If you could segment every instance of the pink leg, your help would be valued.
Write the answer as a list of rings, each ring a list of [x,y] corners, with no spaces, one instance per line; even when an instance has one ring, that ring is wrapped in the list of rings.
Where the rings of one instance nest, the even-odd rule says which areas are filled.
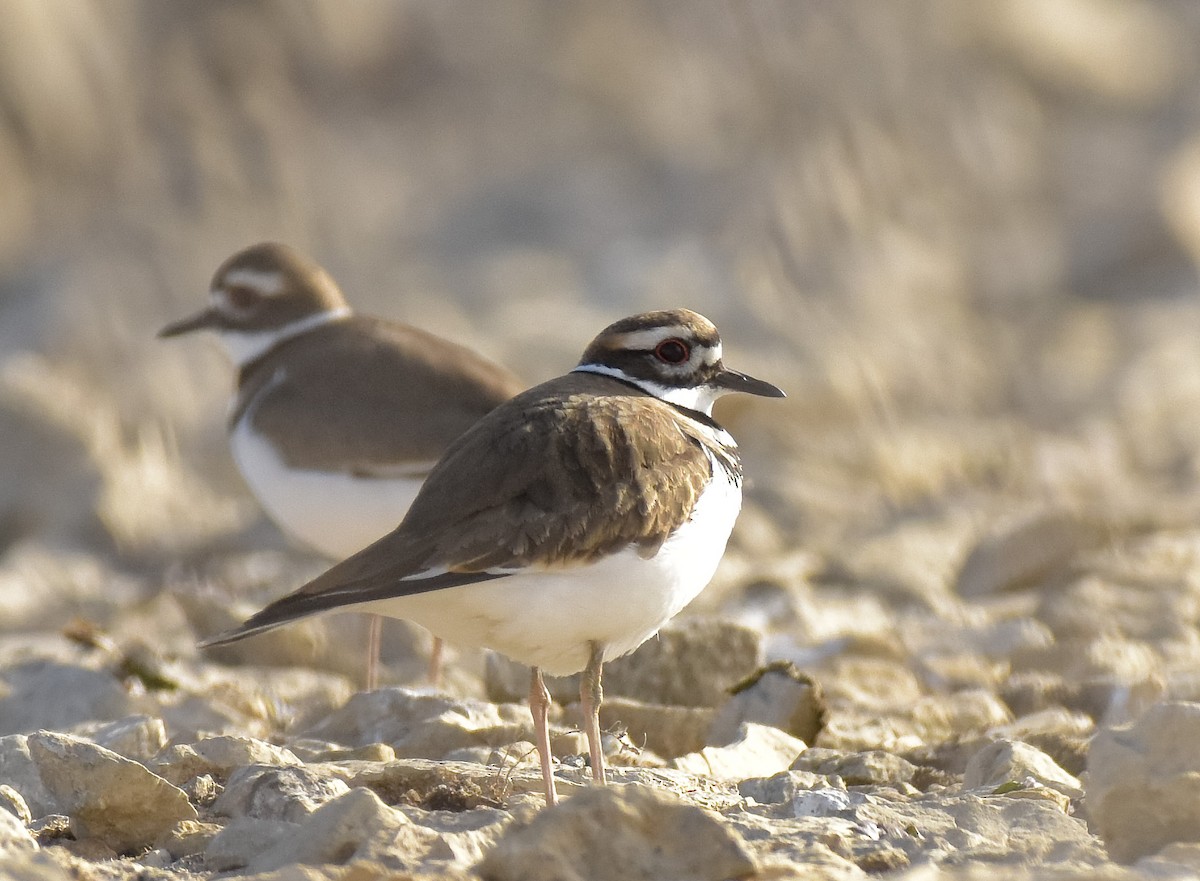
[[[436,688],[441,688],[443,668],[443,652],[444,644],[441,638],[434,636],[429,660],[428,671],[429,684]]]
[[[546,803],[548,807],[559,803],[554,781],[549,738],[548,713],[550,702],[550,695],[544,683],[540,669],[534,666],[532,670],[529,703],[533,720],[536,744],[539,754],[545,789]]]
[[[366,680],[365,687],[368,692],[377,689],[380,660],[381,633],[383,620],[383,616],[370,614],[367,643],[367,653]]]
[[[588,740],[593,779],[602,786],[606,784],[604,760],[599,720],[599,709],[603,699],[602,676],[603,651],[600,646],[593,644],[591,655],[582,676],[580,686],[581,706],[586,735]]]

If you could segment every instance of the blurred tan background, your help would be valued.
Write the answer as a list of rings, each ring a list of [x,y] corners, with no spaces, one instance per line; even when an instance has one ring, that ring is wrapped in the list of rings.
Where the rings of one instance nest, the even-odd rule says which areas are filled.
[[[306,249],[331,270],[354,305],[469,342],[536,382],[569,368],[594,332],[625,313],[687,304],[722,327],[729,362],[788,388],[788,403],[731,402],[721,412],[745,447],[752,487],[733,547],[747,558],[781,558],[800,548],[829,577],[898,565],[942,571],[958,564],[964,544],[942,541],[1036,507],[1067,506],[1120,531],[1193,519],[1200,471],[1200,324],[1194,260],[1200,255],[1200,8],[1188,0],[984,0],[648,2],[307,0],[189,3],[152,0],[7,0],[0,42],[0,553],[87,548],[126,572],[160,568],[218,547],[279,542],[241,487],[224,446],[223,413],[232,378],[214,345],[154,339],[162,323],[200,307],[214,268],[237,247],[268,238]],[[911,532],[911,558],[873,562],[859,553],[876,535]],[[0,584],[1,604],[25,605]]]

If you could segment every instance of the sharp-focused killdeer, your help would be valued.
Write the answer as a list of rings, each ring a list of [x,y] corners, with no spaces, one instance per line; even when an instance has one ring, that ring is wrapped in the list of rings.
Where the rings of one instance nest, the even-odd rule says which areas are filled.
[[[548,803],[556,802],[547,721],[549,698],[541,675],[583,672],[581,695],[594,779],[604,781],[598,714],[603,661],[632,651],[693,599],[713,576],[740,508],[742,470],[735,440],[710,417],[714,400],[730,391],[782,398],[777,387],[724,367],[718,330],[705,317],[683,309],[641,314],[610,325],[589,346],[573,372],[524,392],[483,418],[454,443],[431,472],[403,522],[393,532],[251,617],[241,628],[208,641],[209,646],[235,640],[322,611],[352,607],[416,621],[449,641],[494,649],[533,668],[530,701]]]
[[[412,327],[352,313],[335,281],[316,263],[285,245],[264,243],[237,252],[219,268],[211,283],[209,308],[164,328],[159,336],[169,337],[201,329],[214,329],[238,370],[237,392],[228,420],[232,451],[240,471],[267,513],[285,532],[331,559],[343,559],[388,532],[403,518],[430,469],[450,444],[478,419],[525,387],[513,374],[468,349]],[[378,653],[378,617],[368,639],[368,687],[374,687]],[[440,646],[436,643],[431,671],[436,674]]]

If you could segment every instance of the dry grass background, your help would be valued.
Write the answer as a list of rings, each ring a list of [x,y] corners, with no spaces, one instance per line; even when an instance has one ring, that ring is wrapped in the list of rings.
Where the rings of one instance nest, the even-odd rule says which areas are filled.
[[[212,270],[237,247],[272,237],[308,250],[329,267],[355,305],[469,341],[536,381],[568,369],[596,329],[639,309],[690,305],[722,326],[730,362],[788,388],[788,403],[725,402],[753,482],[729,560],[739,579],[756,566],[793,566],[844,592],[893,591],[919,606],[924,584],[947,585],[977,535],[1036,510],[1075,510],[1113,537],[1200,521],[1200,314],[1194,262],[1200,253],[1200,10],[1187,0],[988,0],[679,3],[506,0],[484,4],[377,0],[180,3],[144,0],[7,0],[0,43],[0,544],[12,576],[0,588],[8,632],[67,619],[88,596],[91,560],[139,577],[222,547],[278,543],[239,484],[225,448],[221,417],[231,377],[214,349],[154,340],[156,327],[201,303]],[[32,571],[68,600],[51,606],[29,586]]]

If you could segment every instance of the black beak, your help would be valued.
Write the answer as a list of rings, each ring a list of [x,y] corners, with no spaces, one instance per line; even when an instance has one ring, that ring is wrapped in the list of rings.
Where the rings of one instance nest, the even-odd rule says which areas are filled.
[[[740,372],[724,368],[716,375],[715,385],[732,392],[745,393],[764,397],[783,398],[787,395],[779,388],[769,383]]]
[[[210,308],[167,325],[158,332],[157,337],[162,338],[172,337],[203,329],[211,329],[219,326],[219,314],[214,310]]]

